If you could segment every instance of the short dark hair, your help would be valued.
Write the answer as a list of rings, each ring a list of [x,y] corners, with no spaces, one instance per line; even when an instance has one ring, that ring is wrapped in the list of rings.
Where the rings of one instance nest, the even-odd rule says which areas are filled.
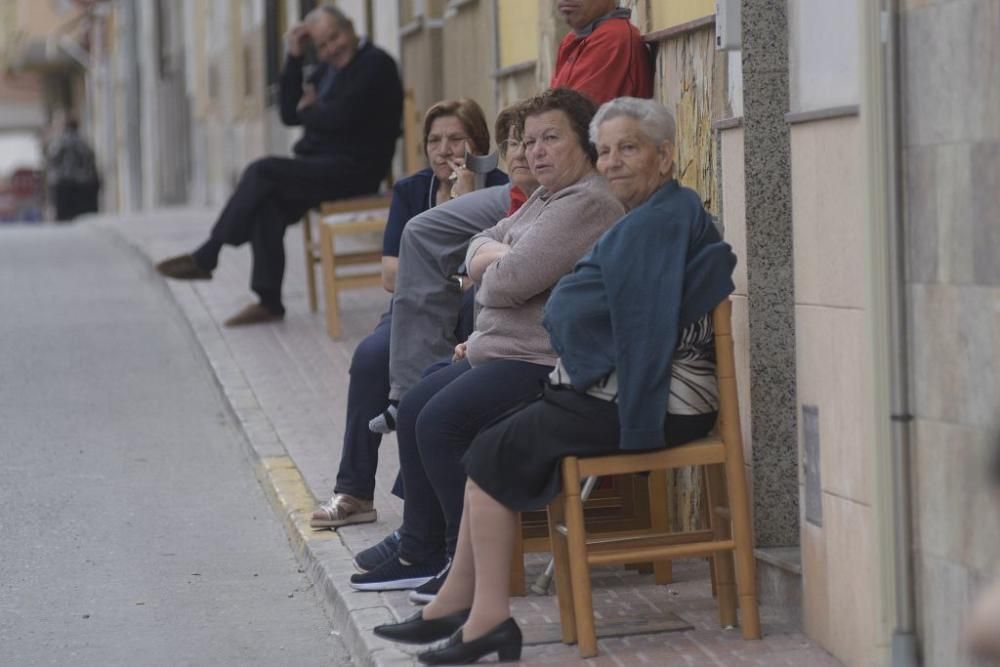
[[[454,100],[440,101],[430,107],[425,115],[422,135],[424,152],[426,152],[427,139],[433,122],[438,118],[452,116],[456,117],[462,124],[469,137],[472,147],[476,154],[484,155],[490,152],[490,135],[484,112],[478,103],[467,97]]]
[[[495,130],[494,134],[499,153],[502,157],[506,157],[506,141],[512,127],[519,138],[523,133],[525,102],[518,102],[502,110],[498,115],[495,122]]]
[[[597,109],[595,103],[588,97],[576,91],[561,87],[547,90],[528,100],[524,104],[524,119],[551,111],[561,111],[568,117],[572,129],[578,140],[581,149],[586,153],[592,164],[596,162],[597,157],[596,150],[589,140],[589,125]]]

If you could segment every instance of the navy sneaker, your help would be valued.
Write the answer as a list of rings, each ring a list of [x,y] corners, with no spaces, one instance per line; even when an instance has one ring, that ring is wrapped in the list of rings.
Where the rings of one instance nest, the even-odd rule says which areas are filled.
[[[389,559],[373,570],[365,573],[352,575],[350,579],[350,584],[355,590],[372,591],[403,590],[416,588],[433,579],[447,563],[440,561],[428,564],[418,564],[404,565],[397,556]]]
[[[380,542],[373,546],[363,550],[356,555],[353,562],[355,567],[359,572],[364,573],[368,572],[376,568],[388,559],[396,557],[399,551],[400,539],[399,531],[395,530]]]
[[[410,591],[408,598],[411,603],[423,605],[429,603],[434,599],[447,577],[451,566],[450,560],[446,567],[433,578],[415,589]]]

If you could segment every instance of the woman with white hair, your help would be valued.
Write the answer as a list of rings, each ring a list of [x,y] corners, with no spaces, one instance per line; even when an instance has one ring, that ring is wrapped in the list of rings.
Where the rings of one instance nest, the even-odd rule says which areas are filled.
[[[696,192],[680,186],[674,177],[674,120],[664,106],[651,100],[620,98],[601,106],[589,129],[598,154],[597,167],[628,212],[557,285],[546,306],[544,323],[559,359],[539,399],[479,432],[463,459],[468,476],[457,550],[448,578],[432,603],[404,622],[375,628],[376,635],[402,642],[427,643],[450,636],[446,643],[419,656],[424,664],[465,664],[496,652],[501,661],[519,659],[522,640],[517,623],[510,617],[508,572],[518,525],[515,512],[545,507],[559,492],[561,458],[656,449],[678,445],[705,436],[716,422],[718,402],[711,320],[712,309],[731,293],[735,257],[720,236]]]

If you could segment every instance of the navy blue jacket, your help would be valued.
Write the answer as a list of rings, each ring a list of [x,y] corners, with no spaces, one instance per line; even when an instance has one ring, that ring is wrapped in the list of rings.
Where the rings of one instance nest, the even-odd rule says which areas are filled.
[[[318,65],[309,80],[317,89],[317,101],[299,111],[296,107],[302,95],[303,75],[303,58],[288,56],[280,80],[280,109],[282,122],[289,126],[304,126],[304,134],[294,147],[295,154],[302,156],[336,155],[353,159],[359,168],[380,179],[387,174],[401,129],[403,91],[396,63],[386,52],[367,42],[362,44],[353,59],[341,70],[335,70],[324,62]]]
[[[582,392],[615,369],[618,376],[618,409],[621,425],[621,449],[635,450],[662,448],[673,353],[681,330],[710,311],[734,290],[731,274],[737,258],[721,238],[709,214],[704,210],[699,195],[671,180],[599,238],[592,251],[577,264],[573,272],[559,281],[546,305],[543,323],[576,390]]]
[[[410,219],[436,205],[438,182],[429,166],[395,183],[391,200],[389,215],[383,238],[383,256],[398,257],[403,228]],[[486,187],[506,184],[509,180],[507,174],[497,168],[486,175]]]

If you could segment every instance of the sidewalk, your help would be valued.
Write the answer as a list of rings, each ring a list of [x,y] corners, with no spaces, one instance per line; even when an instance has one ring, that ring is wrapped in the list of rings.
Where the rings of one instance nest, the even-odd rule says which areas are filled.
[[[388,295],[377,289],[349,291],[342,299],[344,336],[336,342],[327,338],[322,313],[308,313],[300,229],[296,225],[286,234],[287,259],[285,289],[286,320],[278,324],[230,330],[220,326],[223,320],[254,299],[248,288],[250,259],[249,248],[225,249],[213,281],[200,283],[167,282],[189,322],[246,436],[249,456],[267,493],[285,521],[291,542],[310,577],[319,588],[333,622],[359,665],[415,665],[414,655],[421,649],[384,642],[370,632],[375,625],[403,618],[414,611],[404,592],[368,593],[356,592],[347,585],[354,553],[373,544],[401,523],[401,501],[388,493],[398,468],[395,437],[383,439],[375,503],[380,516],[377,523],[348,527],[339,532],[310,530],[307,522],[317,499],[327,499],[334,485],[343,434],[348,370],[354,346],[371,330],[388,303]],[[766,607],[761,610],[765,639],[743,642],[738,629],[719,629],[704,559],[675,562],[673,585],[655,586],[651,576],[617,568],[604,568],[595,575],[594,604],[599,623],[617,630],[669,627],[673,630],[599,639],[600,656],[584,663],[591,665],[835,666],[841,664],[794,629],[780,625]],[[206,237],[215,210],[176,209],[119,217],[105,217],[86,221],[114,232],[153,262],[196,247]],[[515,598],[512,611],[526,633],[525,664],[574,665],[582,663],[575,647],[559,643],[558,613],[554,596]],[[543,569],[548,558],[535,554],[528,559],[527,574],[529,584]]]

